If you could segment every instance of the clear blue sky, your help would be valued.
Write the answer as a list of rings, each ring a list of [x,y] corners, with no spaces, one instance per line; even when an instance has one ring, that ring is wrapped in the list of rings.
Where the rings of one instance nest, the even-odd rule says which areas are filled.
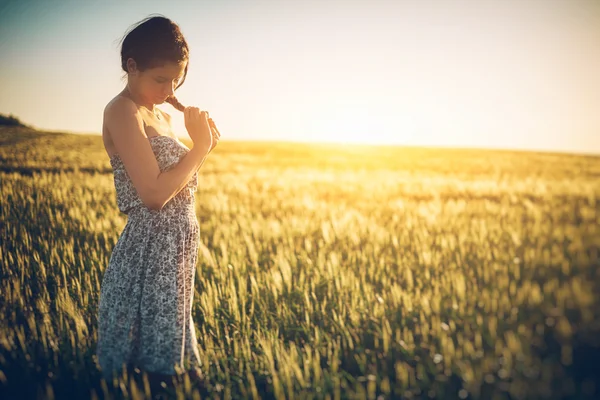
[[[182,103],[209,110],[225,139],[272,139],[279,140],[361,142],[470,147],[491,147],[600,153],[600,0],[500,0],[294,1],[175,1],[58,1],[0,0],[0,113],[10,113],[41,129],[100,134],[103,108],[125,85],[120,68],[118,41],[131,25],[153,13],[163,14],[179,24],[191,48],[189,75],[177,94]],[[186,136],[182,115],[167,104],[162,107],[174,116],[176,135]]]

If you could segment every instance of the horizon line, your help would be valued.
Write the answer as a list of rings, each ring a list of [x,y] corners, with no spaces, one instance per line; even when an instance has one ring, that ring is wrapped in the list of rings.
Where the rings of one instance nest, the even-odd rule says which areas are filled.
[[[330,145],[360,147],[382,147],[435,149],[460,150],[473,150],[530,153],[537,153],[593,157],[600,157],[600,152],[590,152],[567,150],[554,149],[554,150],[535,148],[486,147],[449,145],[415,144],[389,143],[372,143],[350,142],[341,142],[328,140],[318,141],[306,141],[295,139],[283,139],[261,138],[252,139],[236,138],[229,138],[221,141],[256,143],[264,142],[268,143],[291,144],[322,145]],[[55,130],[41,129],[30,125],[25,127],[39,132],[79,135],[102,136],[103,133],[93,132],[62,130]],[[174,135],[179,139],[191,141],[191,138],[179,135]]]

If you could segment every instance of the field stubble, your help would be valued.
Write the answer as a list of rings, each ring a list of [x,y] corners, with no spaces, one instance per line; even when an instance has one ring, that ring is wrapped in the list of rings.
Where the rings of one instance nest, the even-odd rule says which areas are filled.
[[[592,397],[599,394],[600,318],[599,226],[600,157],[523,152],[222,142],[201,169],[196,203],[201,236],[193,311],[202,360],[212,394],[225,397],[302,398],[534,398]],[[3,128],[0,132],[1,245],[0,250],[0,389],[8,396],[141,398],[140,389],[125,378],[109,382],[101,381],[95,357],[97,310],[102,275],[127,217],[118,212],[110,166],[99,137]],[[192,398],[193,387],[179,387],[180,394]]]

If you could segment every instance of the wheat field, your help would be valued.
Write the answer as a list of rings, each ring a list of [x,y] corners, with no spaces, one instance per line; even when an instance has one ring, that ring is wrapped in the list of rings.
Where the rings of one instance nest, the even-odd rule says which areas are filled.
[[[591,398],[600,395],[600,157],[515,151],[239,142],[223,140],[200,169],[196,208],[201,234],[193,310],[200,353],[209,385],[205,392],[186,384],[177,388],[177,398],[370,399],[410,398],[465,399]],[[97,337],[97,307],[103,273],[126,218],[117,208],[111,168],[99,136],[36,131],[22,128],[0,128],[0,398],[144,398],[144,388],[125,375],[111,382],[102,380],[95,356]]]

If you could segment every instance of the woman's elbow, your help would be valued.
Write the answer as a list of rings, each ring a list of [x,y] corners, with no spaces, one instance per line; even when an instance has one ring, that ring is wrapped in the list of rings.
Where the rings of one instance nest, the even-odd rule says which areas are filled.
[[[164,207],[164,203],[161,199],[160,194],[156,190],[148,189],[146,193],[142,200],[145,206],[149,209],[155,211],[160,211]]]
[[[156,202],[146,202],[145,205],[147,208],[153,211],[160,211],[163,207],[164,206],[160,203],[155,201]]]

